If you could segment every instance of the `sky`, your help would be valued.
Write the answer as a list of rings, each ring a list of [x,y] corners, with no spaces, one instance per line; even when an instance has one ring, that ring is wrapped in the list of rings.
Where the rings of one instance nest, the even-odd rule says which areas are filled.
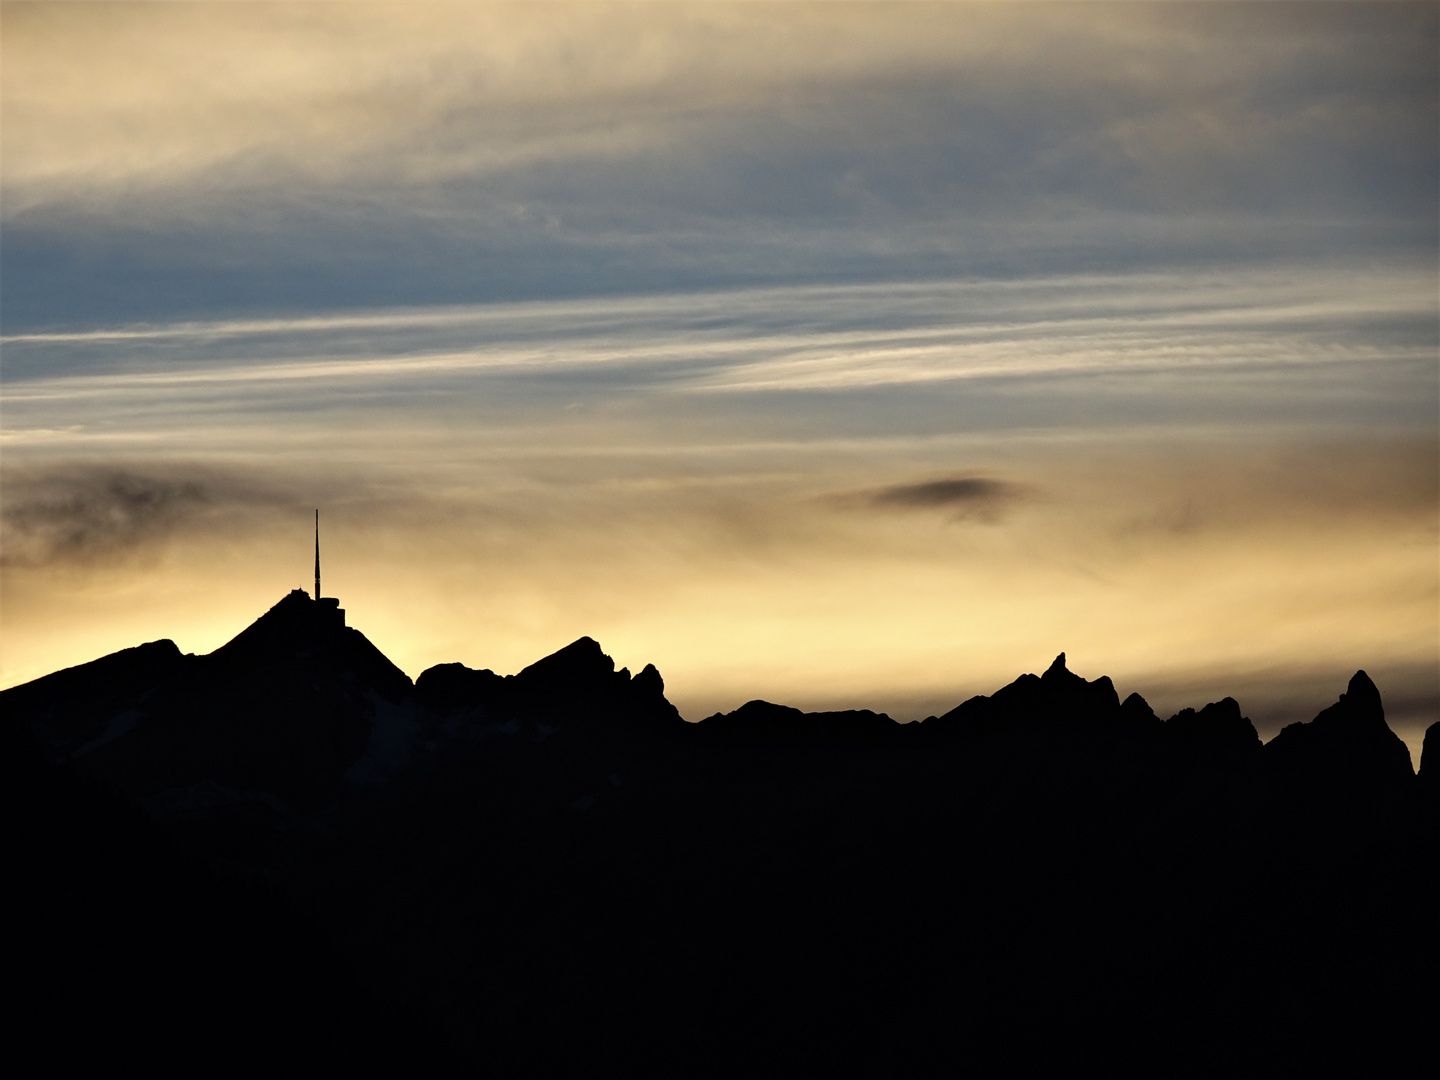
[[[311,575],[312,510],[321,508],[326,592],[409,675],[451,660],[509,673],[585,634],[633,670],[653,661],[688,720],[759,697],[808,708],[867,707],[918,720],[1067,655],[1072,671],[1143,693],[1161,715],[1232,694],[1266,737],[1332,702],[1358,667],[1371,673],[1418,764],[1419,733],[1440,714],[1440,227],[1437,223],[1440,10],[1432,4],[996,4],[4,4],[0,117],[0,684],[9,685],[149,639],[210,651]]]

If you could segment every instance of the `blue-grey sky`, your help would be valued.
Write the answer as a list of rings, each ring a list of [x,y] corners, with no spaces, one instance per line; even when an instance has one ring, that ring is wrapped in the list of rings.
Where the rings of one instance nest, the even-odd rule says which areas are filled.
[[[331,581],[359,625],[410,672],[451,659],[507,671],[588,633],[633,667],[655,661],[690,718],[754,697],[886,708],[910,720],[1069,654],[1075,669],[1148,694],[1162,711],[1234,692],[1266,731],[1324,706],[1358,666],[1374,674],[1410,738],[1437,707],[1437,23],[1434,4],[819,4],[794,5],[5,4],[0,278],[3,321],[4,682],[10,683],[149,637],[210,649],[306,575],[309,507],[322,505]]]
[[[1026,4],[238,5],[12,4],[5,8],[3,313],[7,331],[255,313],[662,291],[778,283],[1044,274],[1410,252],[1431,257],[1436,229],[1436,11],[1432,4]]]

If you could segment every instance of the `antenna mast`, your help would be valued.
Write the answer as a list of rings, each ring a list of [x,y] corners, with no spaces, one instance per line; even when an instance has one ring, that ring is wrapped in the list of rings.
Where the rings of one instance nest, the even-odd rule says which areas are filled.
[[[314,568],[315,580],[315,587],[314,592],[315,600],[318,602],[321,596],[320,555],[320,551],[318,531],[318,507],[315,511],[315,564]]]

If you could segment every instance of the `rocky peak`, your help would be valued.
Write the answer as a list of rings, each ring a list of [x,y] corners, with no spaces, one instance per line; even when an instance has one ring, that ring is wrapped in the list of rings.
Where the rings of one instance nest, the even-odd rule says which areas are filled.
[[[336,600],[329,603],[314,600],[303,590],[296,589],[289,593],[245,629],[210,655],[221,657],[293,656],[334,645],[345,636],[344,616]]]
[[[1338,701],[1307,723],[1290,724],[1263,748],[1267,767],[1275,776],[1305,778],[1306,786],[1363,790],[1391,789],[1408,783],[1415,776],[1407,747],[1387,725],[1379,692],[1364,670],[1357,671]]]
[[[1046,682],[1058,682],[1064,680],[1077,680],[1084,681],[1081,677],[1070,672],[1066,665],[1066,654],[1061,651],[1041,677]]]
[[[515,678],[524,685],[545,682],[558,682],[583,685],[604,681],[615,672],[614,661],[603,650],[598,642],[586,635],[522,670]]]
[[[1341,695],[1340,701],[1346,705],[1349,717],[1353,721],[1362,724],[1385,726],[1384,711],[1379,690],[1363,669],[1357,671],[1348,684],[1346,693]]]
[[[1188,751],[1205,759],[1245,759],[1259,752],[1262,744],[1251,721],[1243,715],[1237,701],[1229,696],[1220,701],[1209,703],[1199,711],[1189,708],[1183,709],[1164,723],[1167,735]]]

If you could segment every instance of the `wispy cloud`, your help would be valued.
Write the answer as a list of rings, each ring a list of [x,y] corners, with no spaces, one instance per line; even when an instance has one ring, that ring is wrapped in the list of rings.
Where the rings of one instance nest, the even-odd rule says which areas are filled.
[[[703,140],[734,151],[737,120],[746,144],[813,152],[823,146],[884,150],[883,157],[838,169],[826,192],[866,191],[886,205],[921,194],[943,169],[917,173],[914,155],[961,150],[962,179],[999,188],[1069,174],[1082,183],[1120,178],[1130,200],[1162,178],[1181,200],[1206,187],[1235,186],[1225,167],[1295,154],[1317,135],[1342,144],[1419,121],[1414,91],[1425,83],[1435,19],[1423,9],[1367,11],[1365,17],[1310,7],[1264,10],[1176,9],[1170,6],[792,5],[355,5],[288,11],[266,7],[172,8],[18,6],[6,11],[7,182],[18,209],[76,191],[195,181],[209,189],[385,175],[410,184],[564,162],[629,160]],[[1025,96],[1039,95],[1055,108],[1050,124]],[[1332,92],[1337,71],[1352,80],[1343,99]],[[1024,165],[1003,184],[995,164]]]
[[[104,328],[95,331],[16,334],[5,337],[7,382],[23,397],[22,384],[78,375],[116,375],[119,381],[69,385],[111,392],[129,381],[152,390],[170,384],[291,380],[397,381],[490,373],[631,371],[652,385],[732,390],[899,384],[981,376],[1020,376],[1070,372],[1155,370],[1422,359],[1434,348],[1434,300],[1429,268],[1398,262],[1354,272],[1296,267],[1214,273],[1059,276],[1008,282],[948,280],[898,284],[729,290],[685,295],[384,311],[359,314]]]

